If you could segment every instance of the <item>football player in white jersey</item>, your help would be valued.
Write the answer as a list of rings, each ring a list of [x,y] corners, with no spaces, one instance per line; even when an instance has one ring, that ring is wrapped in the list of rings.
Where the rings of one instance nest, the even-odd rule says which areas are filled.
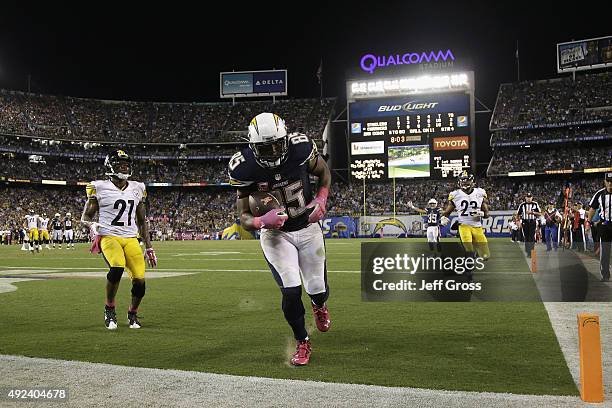
[[[39,238],[38,225],[38,216],[32,208],[26,216],[25,215],[25,220],[23,225],[26,230],[29,241],[29,249],[32,253],[35,249],[38,253],[40,250],[38,243]]]
[[[47,213],[43,213],[41,217],[39,217],[39,227],[40,225],[39,234],[39,246],[42,248],[43,243],[45,245],[46,249],[51,249],[49,246],[49,230],[48,232],[49,219],[46,214]]]
[[[146,218],[145,202],[147,194],[143,183],[127,179],[132,175],[131,157],[122,150],[116,150],[106,156],[105,165],[108,180],[97,180],[90,183],[86,189],[88,199],[81,219],[84,225],[89,227],[93,240],[92,253],[101,252],[109,267],[106,287],[105,324],[108,329],[113,330],[117,328],[117,321],[115,309],[115,298],[123,272],[127,268],[132,283],[131,302],[127,315],[129,327],[137,329],[141,327],[137,314],[138,308],[145,293],[145,258],[151,267],[157,266],[157,258],[151,244]],[[139,233],[144,240],[146,248],[144,257],[137,239]],[[93,220],[98,212],[98,222]]]
[[[459,235],[464,248],[467,253],[472,254],[478,253],[479,256],[486,260],[490,257],[487,239],[484,233],[482,222],[482,218],[487,218],[489,213],[487,193],[484,189],[475,187],[473,175],[469,174],[465,171],[459,176],[458,183],[458,188],[449,194],[448,202],[446,207],[442,214],[441,221],[441,225],[447,225],[449,221],[448,216],[455,210],[457,211],[459,224],[458,229]]]

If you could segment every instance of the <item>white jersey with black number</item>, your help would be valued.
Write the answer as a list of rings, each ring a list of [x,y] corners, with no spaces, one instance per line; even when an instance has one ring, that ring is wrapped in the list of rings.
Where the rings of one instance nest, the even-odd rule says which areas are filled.
[[[35,229],[39,228],[38,227],[38,215],[26,215],[25,217],[27,222],[27,226],[28,230]]]
[[[119,188],[109,180],[98,180],[90,183],[87,187],[87,198],[96,197],[99,208],[99,234],[105,236],[113,236],[127,238],[137,237],[138,233],[138,227],[136,223],[136,209],[140,202],[144,202],[146,198],[146,189],[144,183],[129,180],[123,190]]]
[[[481,188],[474,188],[470,194],[467,193],[461,189],[454,190],[449,195],[448,200],[453,203],[458,214],[458,220],[460,224],[476,227],[482,227],[482,222],[481,217],[469,215],[471,211],[481,210],[483,202],[487,195],[485,190]]]
[[[39,217],[40,225],[40,229],[43,230],[48,230],[49,218],[45,218],[41,217],[40,219]]]

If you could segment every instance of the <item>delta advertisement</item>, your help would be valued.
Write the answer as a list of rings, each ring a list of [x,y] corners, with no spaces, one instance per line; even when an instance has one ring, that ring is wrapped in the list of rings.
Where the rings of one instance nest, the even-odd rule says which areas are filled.
[[[271,70],[267,71],[220,72],[220,98],[226,98],[264,96],[280,96],[287,95],[287,70]]]

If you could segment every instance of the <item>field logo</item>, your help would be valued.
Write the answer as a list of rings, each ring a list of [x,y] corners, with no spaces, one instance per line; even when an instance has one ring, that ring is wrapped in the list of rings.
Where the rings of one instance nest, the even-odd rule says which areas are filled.
[[[434,151],[453,150],[465,150],[469,149],[469,138],[466,136],[459,136],[455,137],[441,137],[433,139],[433,147]]]
[[[405,234],[407,233],[407,229],[403,222],[400,220],[396,218],[387,218],[381,220],[376,223],[374,230],[372,234],[374,235],[383,229],[384,226],[392,226],[401,230]]]

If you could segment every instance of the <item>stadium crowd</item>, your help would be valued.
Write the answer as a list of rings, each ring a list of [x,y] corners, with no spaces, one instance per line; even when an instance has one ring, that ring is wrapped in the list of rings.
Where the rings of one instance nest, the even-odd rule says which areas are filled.
[[[24,137],[4,136],[0,135],[0,153],[10,153],[46,156],[53,156],[96,159],[103,160],[109,151],[120,148],[128,152],[136,159],[148,158],[159,159],[173,159],[228,158],[246,144],[241,140],[235,143],[219,144],[132,144],[128,145],[87,142],[73,142],[49,139],[43,139]]]
[[[538,173],[549,171],[568,169],[581,171],[586,168],[600,168],[609,167],[612,162],[612,145],[576,145],[570,144],[552,149],[546,146],[526,147],[495,149],[487,175],[504,175],[510,172],[517,172],[529,170]]]
[[[234,142],[245,132],[249,122],[256,113],[264,111],[274,111],[286,120],[288,127],[294,131],[305,133],[319,140],[335,105],[335,99],[280,99],[273,103],[269,101],[202,103],[160,103],[98,100],[35,94],[0,89],[0,134],[17,135],[51,138],[128,143],[210,143],[227,141]]]
[[[501,85],[490,126],[491,130],[519,128],[549,127],[566,126],[583,122],[605,122],[612,119],[612,73],[608,72],[577,75],[575,81],[570,77],[552,79],[548,80],[528,81]]]
[[[494,132],[491,137],[491,146],[516,145],[539,144],[559,143],[574,142],[588,140],[607,140],[612,139],[612,124],[608,124],[604,126],[598,125],[572,126],[561,128],[514,130],[510,131],[506,130]]]
[[[36,180],[46,179],[53,180],[82,181],[86,182],[97,178],[104,174],[103,158],[93,162],[89,159],[48,157],[43,159],[30,159],[26,157],[20,159],[0,160],[0,177],[17,179]],[[225,171],[227,164],[227,159],[211,159],[209,160],[146,160],[136,161],[133,166],[133,172],[138,175],[139,179],[149,182],[178,183],[200,183],[215,184],[227,182]]]
[[[156,237],[172,237],[177,233],[201,233],[213,237],[235,222],[235,191],[228,187],[213,187],[171,188],[148,187],[147,214],[151,230]],[[24,186],[17,187],[13,184],[0,184],[0,230],[12,230],[20,227],[26,212],[32,209],[40,214],[44,212],[51,216],[58,211],[62,215],[69,211],[79,220],[86,199],[84,187]],[[561,178],[482,178],[476,183],[488,192],[491,210],[516,210],[527,192],[531,192],[540,204],[553,203],[560,208],[563,204],[562,192],[567,181]],[[410,201],[424,209],[430,198],[436,198],[441,206],[445,205],[449,192],[457,187],[455,181],[410,180],[396,183],[396,214],[415,213],[406,205]],[[363,186],[358,183],[349,185],[335,181],[332,186],[328,206],[328,216],[358,216],[363,214]],[[367,184],[366,189],[366,215],[389,214],[393,212],[393,194],[389,194],[392,184]],[[594,192],[602,186],[601,176],[595,176],[569,179],[573,190],[573,200],[586,205]]]

